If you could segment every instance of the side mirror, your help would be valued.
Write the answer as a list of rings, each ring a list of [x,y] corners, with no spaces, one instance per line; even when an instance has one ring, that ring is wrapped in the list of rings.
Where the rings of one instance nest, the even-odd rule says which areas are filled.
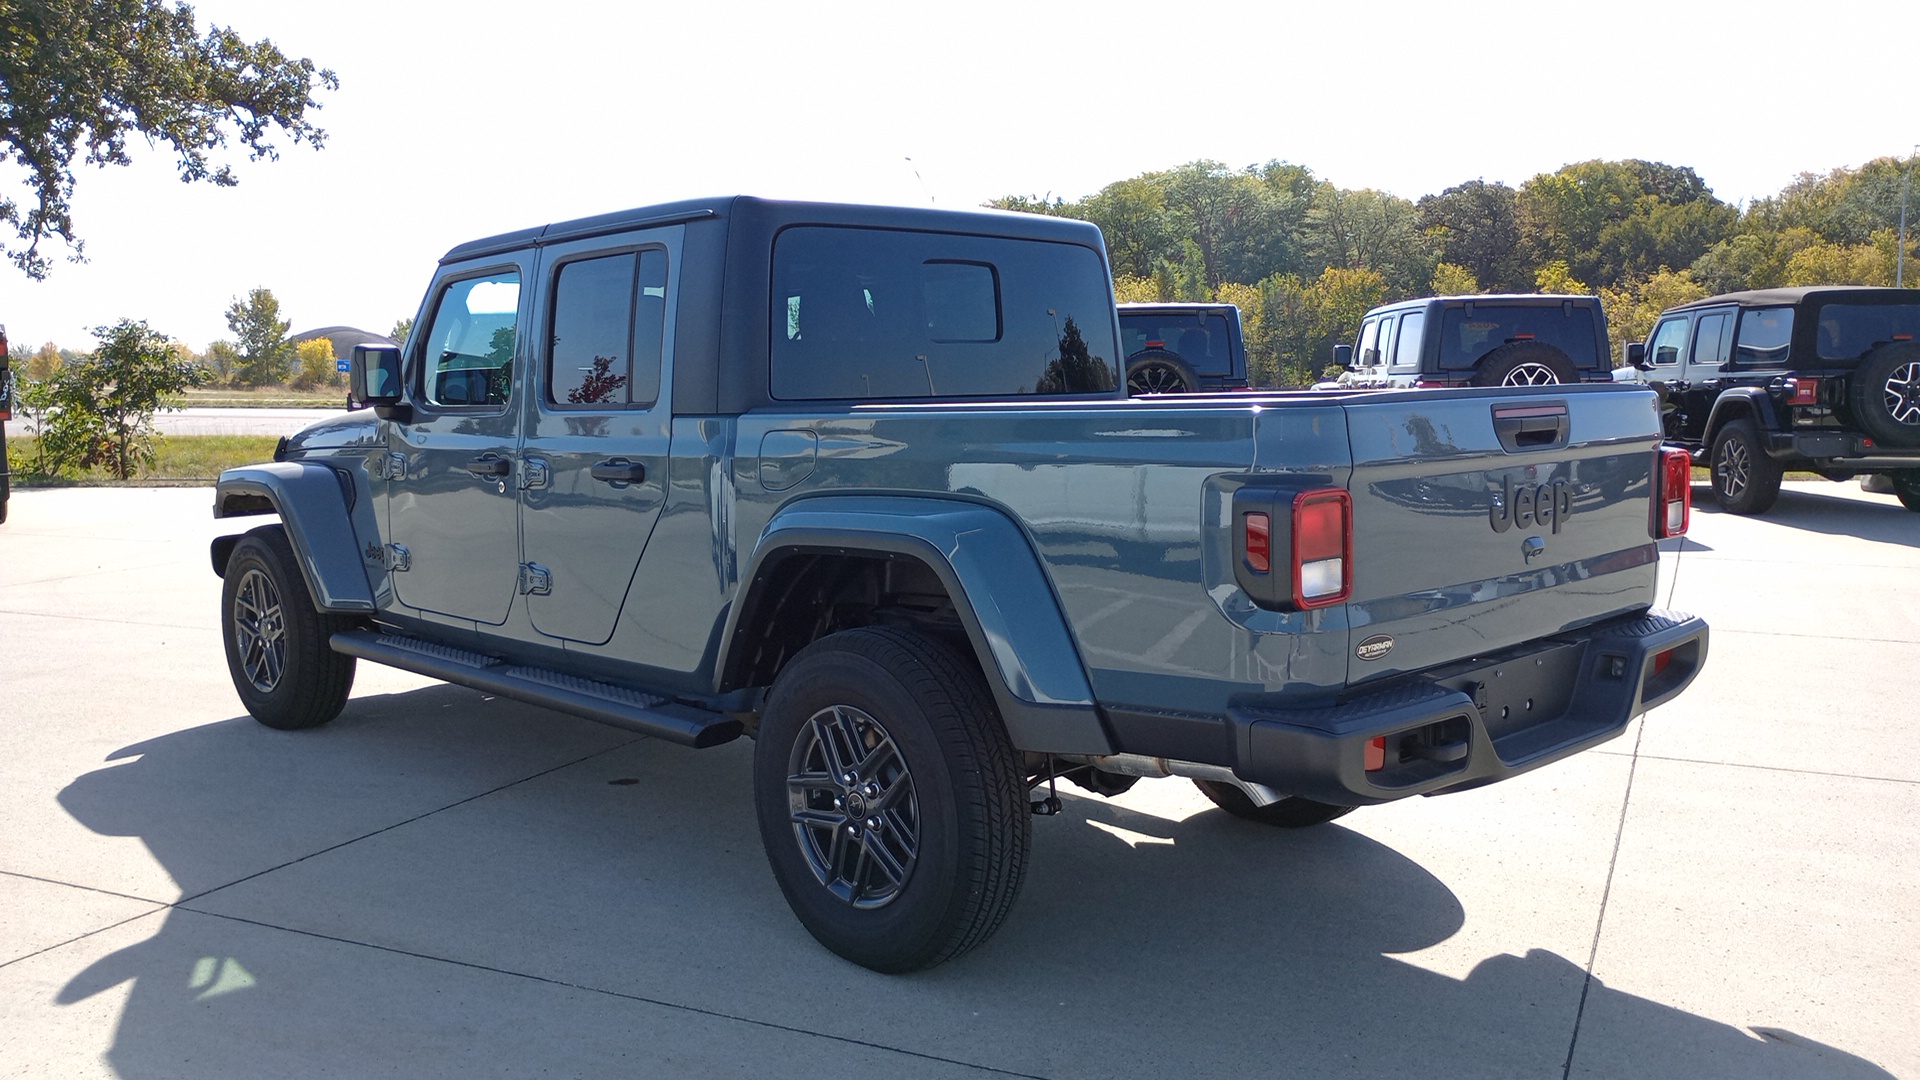
[[[1646,370],[1649,366],[1646,360],[1646,347],[1644,342],[1627,342],[1624,347],[1624,356],[1627,366],[1642,370]]]
[[[1334,364],[1344,369],[1351,369],[1353,365],[1353,346],[1345,344],[1336,344],[1333,350],[1333,358]]]
[[[350,361],[350,403],[357,407],[373,406],[382,419],[399,419],[403,422],[410,417],[394,415],[403,410],[410,412],[401,402],[403,384],[401,351],[397,346],[361,344],[354,346]]]

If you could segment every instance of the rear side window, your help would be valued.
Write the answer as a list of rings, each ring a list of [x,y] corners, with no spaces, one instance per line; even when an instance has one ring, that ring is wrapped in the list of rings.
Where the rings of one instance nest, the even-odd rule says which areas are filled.
[[[426,402],[439,407],[500,406],[509,400],[512,383],[512,362],[515,351],[520,281],[518,272],[509,270],[452,282],[442,292],[426,339],[423,390]]]
[[[1102,393],[1117,386],[1114,306],[1098,253],[1079,245],[892,230],[799,225],[780,232],[773,251],[771,390],[782,400],[868,400]]]
[[[1399,337],[1395,347],[1394,359],[1391,366],[1398,369],[1416,369],[1419,363],[1425,314],[1421,312],[1413,312],[1403,317],[1399,331]]]
[[[549,402],[557,408],[648,406],[656,401],[660,380],[667,261],[664,251],[651,249],[572,261],[561,266],[555,281],[550,339]]]
[[[1829,303],[1820,306],[1816,332],[1818,357],[1827,360],[1846,360],[1857,359],[1878,345],[1894,341],[1912,341],[1920,334],[1920,304],[1878,304],[1870,305]]]
[[[1488,353],[1509,343],[1530,340],[1553,346],[1568,356],[1577,366],[1598,366],[1597,343],[1591,307],[1573,305],[1504,307],[1477,303],[1471,307],[1449,307],[1442,316],[1439,361],[1441,368],[1471,367]]]
[[[1159,350],[1175,353],[1200,375],[1229,375],[1233,373],[1231,335],[1228,319],[1222,314],[1200,311],[1158,312],[1124,312],[1120,314],[1123,355],[1130,359],[1142,351]]]
[[[1783,364],[1787,358],[1793,325],[1793,309],[1789,307],[1745,309],[1741,312],[1735,338],[1734,355],[1735,363],[1760,366],[1775,366]]]

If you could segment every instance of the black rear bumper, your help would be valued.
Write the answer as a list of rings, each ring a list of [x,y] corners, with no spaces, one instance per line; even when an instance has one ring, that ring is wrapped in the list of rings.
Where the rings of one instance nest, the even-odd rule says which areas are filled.
[[[1652,611],[1430,672],[1377,693],[1319,709],[1230,709],[1235,775],[1279,792],[1342,805],[1367,805],[1415,795],[1460,790],[1502,780],[1596,745],[1620,734],[1635,716],[1678,695],[1695,677],[1706,659],[1709,628],[1702,619],[1682,614]]]

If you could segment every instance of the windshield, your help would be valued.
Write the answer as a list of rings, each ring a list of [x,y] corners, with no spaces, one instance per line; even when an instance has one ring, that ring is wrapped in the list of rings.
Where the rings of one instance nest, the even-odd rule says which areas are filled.
[[[1532,340],[1551,345],[1567,355],[1577,365],[1590,367],[1599,365],[1592,309],[1584,306],[1500,306],[1478,304],[1446,309],[1442,322],[1439,362],[1442,368],[1471,367],[1493,349],[1517,341]]]

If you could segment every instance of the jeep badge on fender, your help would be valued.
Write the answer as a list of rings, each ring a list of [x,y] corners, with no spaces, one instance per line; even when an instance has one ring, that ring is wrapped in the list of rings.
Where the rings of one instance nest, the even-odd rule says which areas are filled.
[[[1522,484],[1517,490],[1510,477],[1503,479],[1502,493],[1494,499],[1489,514],[1492,530],[1502,534],[1515,525],[1525,528],[1551,526],[1552,533],[1560,533],[1563,522],[1573,514],[1571,485],[1564,479],[1534,486]]]

